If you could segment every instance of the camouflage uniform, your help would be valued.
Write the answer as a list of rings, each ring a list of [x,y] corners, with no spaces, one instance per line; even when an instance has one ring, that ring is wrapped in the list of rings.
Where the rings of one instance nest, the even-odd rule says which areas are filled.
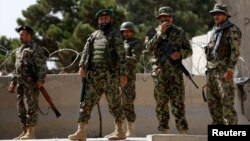
[[[82,66],[86,63],[88,54],[87,52],[88,48],[93,47],[92,50],[90,66],[88,72],[86,94],[84,101],[80,106],[80,110],[78,120],[78,122],[88,123],[92,109],[98,103],[100,99],[102,94],[105,92],[109,107],[109,110],[115,119],[115,123],[123,123],[124,119],[121,104],[121,96],[119,93],[119,75],[126,74],[125,53],[121,36],[119,32],[112,28],[105,34],[100,30],[95,31],[87,41],[84,48],[82,57],[80,62],[80,66]],[[113,67],[110,65],[111,61],[116,62]],[[118,54],[111,54],[107,52],[115,51]],[[90,44],[93,40],[93,46]]]
[[[219,27],[215,26],[211,36],[210,41],[206,47],[207,67],[207,82],[208,86],[207,91],[208,104],[209,110],[213,120],[212,124],[225,124],[224,118],[226,119],[228,124],[237,124],[238,119],[237,118],[237,114],[234,108],[234,90],[233,80],[229,81],[225,81],[224,74],[228,71],[234,71],[237,60],[239,56],[239,47],[241,40],[241,32],[238,27],[232,24],[232,25],[224,29],[218,47],[216,51],[216,56],[213,52],[215,49],[217,36],[216,31]],[[215,9],[209,12],[212,14],[215,14],[212,12],[216,12],[216,8],[221,5],[215,5]],[[230,21],[225,21],[228,22]]]
[[[122,105],[125,117],[126,117],[127,121],[132,122],[134,122],[136,117],[135,111],[134,108],[134,101],[136,97],[135,87],[136,73],[136,67],[140,57],[142,50],[142,46],[139,40],[134,38],[128,40],[124,40],[124,45],[126,52],[126,64],[128,72],[128,84],[124,87],[122,89]]]
[[[154,91],[154,95],[156,102],[156,112],[159,123],[158,130],[163,132],[168,129],[169,129],[169,125],[168,125],[170,117],[169,112],[169,108],[168,104],[170,100],[171,108],[172,112],[175,118],[176,126],[179,131],[185,131],[189,128],[185,116],[185,107],[184,103],[185,95],[183,77],[183,72],[178,68],[175,65],[171,64],[171,60],[169,59],[162,63],[160,60],[164,53],[161,48],[160,50],[159,43],[164,40],[167,40],[173,49],[181,53],[181,58],[184,59],[192,55],[192,50],[188,39],[185,34],[183,30],[180,29],[173,25],[171,25],[167,30],[167,31],[161,34],[158,28],[156,29],[157,33],[150,39],[146,42],[146,46],[149,51],[153,53],[154,57],[153,58],[153,69],[152,76],[154,80],[155,86]],[[161,13],[161,9],[169,9],[164,7],[159,10]],[[164,14],[164,10],[162,13]]]
[[[36,46],[32,43],[28,44],[24,44],[19,48],[18,48],[16,52],[16,56],[15,67],[14,76],[12,80],[15,85],[17,84],[17,106],[19,114],[19,118],[21,119],[21,124],[24,126],[35,126],[37,122],[38,116],[37,112],[38,108],[38,101],[39,91],[36,87],[36,82],[31,78],[31,74],[26,70],[28,69],[24,62],[29,62],[32,66],[32,68],[38,78],[39,83],[40,82],[44,82],[46,75],[46,58],[41,47]]]

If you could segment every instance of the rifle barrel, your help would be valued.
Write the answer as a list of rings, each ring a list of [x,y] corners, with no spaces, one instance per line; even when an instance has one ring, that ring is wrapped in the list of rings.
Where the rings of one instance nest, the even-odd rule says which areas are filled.
[[[188,77],[195,86],[198,90],[199,89],[198,85],[195,83],[191,77],[192,76]]]

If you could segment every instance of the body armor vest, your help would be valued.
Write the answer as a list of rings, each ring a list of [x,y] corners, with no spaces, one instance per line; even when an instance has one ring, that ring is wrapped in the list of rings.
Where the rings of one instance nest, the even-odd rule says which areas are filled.
[[[92,62],[95,64],[104,64],[106,63],[106,59],[107,49],[109,46],[109,42],[108,40],[104,35],[100,34],[99,35],[95,37],[94,41],[93,46]]]
[[[217,52],[218,52],[218,59],[221,60],[229,59],[231,54],[231,49],[228,36],[229,32],[229,28],[224,31],[220,42],[219,45]],[[212,42],[209,44],[210,48],[214,48],[215,46],[216,40],[216,36],[214,33],[213,36],[211,38]],[[216,58],[211,59],[213,60]]]

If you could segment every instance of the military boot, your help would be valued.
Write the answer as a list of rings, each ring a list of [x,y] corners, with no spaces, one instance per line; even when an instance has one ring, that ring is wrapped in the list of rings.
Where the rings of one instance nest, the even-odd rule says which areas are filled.
[[[78,128],[76,132],[68,136],[68,139],[71,140],[86,140],[86,127],[87,125],[83,122],[78,122]]]
[[[135,131],[134,126],[134,122],[129,122],[128,120],[127,124],[127,128],[126,137],[135,137]]]
[[[104,137],[107,138],[110,140],[121,140],[126,139],[126,137],[123,127],[123,123],[115,123],[115,131],[112,133]]]
[[[35,139],[35,126],[27,126],[27,131],[25,135],[19,138],[22,140],[25,139]]]
[[[17,137],[12,140],[18,140],[23,136],[25,135],[27,131],[27,127],[25,126],[21,128],[23,129],[23,130],[21,134]]]

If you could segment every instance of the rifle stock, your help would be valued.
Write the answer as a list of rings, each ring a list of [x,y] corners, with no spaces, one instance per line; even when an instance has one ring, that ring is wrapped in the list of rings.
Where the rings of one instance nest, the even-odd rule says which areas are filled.
[[[43,95],[46,100],[47,101],[54,112],[57,118],[61,116],[60,112],[59,112],[52,101],[51,97],[49,95],[45,89],[44,87],[40,87],[39,89]]]

